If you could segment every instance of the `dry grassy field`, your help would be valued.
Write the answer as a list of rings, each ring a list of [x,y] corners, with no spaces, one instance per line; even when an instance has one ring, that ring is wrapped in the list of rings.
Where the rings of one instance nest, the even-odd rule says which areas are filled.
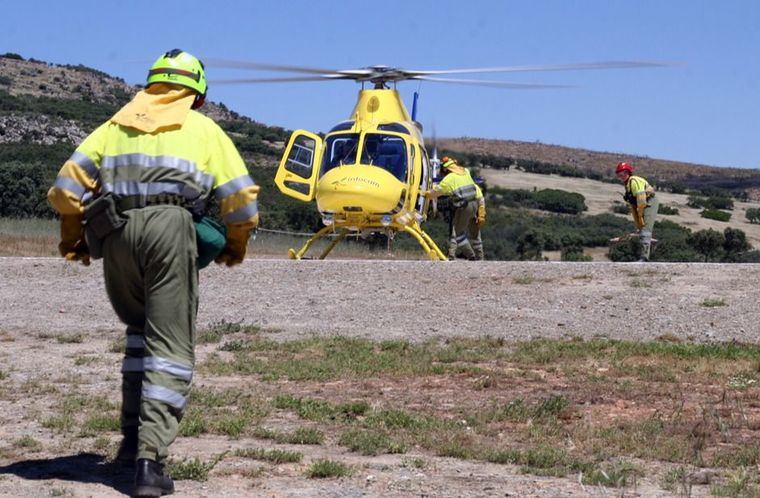
[[[515,169],[509,171],[482,169],[481,174],[486,180],[488,184],[505,188],[522,189],[560,189],[580,193],[586,198],[587,214],[607,213],[616,201],[622,202],[622,194],[624,190],[622,184],[615,184],[600,182],[588,179],[526,173]],[[702,218],[699,214],[702,209],[688,208],[686,195],[657,192],[661,205],[679,209],[679,215],[659,215],[659,219],[666,219],[685,226],[693,231],[711,228],[722,232],[727,227],[742,229],[753,247],[760,248],[760,225],[750,223],[746,218],[746,210],[751,207],[759,208],[760,202],[736,202],[730,222],[723,222]]]

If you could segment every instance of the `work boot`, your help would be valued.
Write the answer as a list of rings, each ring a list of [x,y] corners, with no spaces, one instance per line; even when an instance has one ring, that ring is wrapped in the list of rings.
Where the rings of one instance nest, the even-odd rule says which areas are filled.
[[[123,437],[115,458],[116,462],[123,465],[128,466],[134,465],[137,456],[138,438],[138,427],[135,426],[131,427],[126,427],[122,429]]]
[[[137,460],[137,466],[135,478],[135,489],[132,498],[153,498],[174,493],[174,484],[172,479],[168,476],[163,474],[163,470],[162,465],[153,460],[141,458]]]

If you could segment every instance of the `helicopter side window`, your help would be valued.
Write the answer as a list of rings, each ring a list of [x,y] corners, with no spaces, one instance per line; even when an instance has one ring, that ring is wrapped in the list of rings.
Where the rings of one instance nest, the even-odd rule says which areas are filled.
[[[316,145],[315,140],[301,136],[296,139],[290,151],[286,164],[285,169],[303,178],[307,178],[311,176],[313,155]]]
[[[395,177],[402,182],[406,181],[407,169],[407,163],[406,142],[400,137],[391,135],[375,134],[366,134],[361,160],[361,164],[368,164],[380,167],[391,173]]]
[[[356,162],[358,139],[358,134],[341,134],[339,135],[331,136],[326,140],[325,153],[323,161],[321,174],[323,175],[334,167],[346,164],[355,164]]]

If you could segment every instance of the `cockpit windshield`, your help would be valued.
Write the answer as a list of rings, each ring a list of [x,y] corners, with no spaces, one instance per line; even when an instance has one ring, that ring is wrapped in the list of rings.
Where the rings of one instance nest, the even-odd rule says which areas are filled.
[[[364,164],[377,166],[386,170],[399,180],[403,182],[406,181],[407,169],[407,157],[405,141],[400,137],[392,135],[382,134],[375,134],[367,133],[365,137],[360,163]]]
[[[359,134],[340,134],[329,136],[326,141],[325,150],[321,173],[322,175],[333,168],[345,164],[355,164],[356,161],[359,138]]]

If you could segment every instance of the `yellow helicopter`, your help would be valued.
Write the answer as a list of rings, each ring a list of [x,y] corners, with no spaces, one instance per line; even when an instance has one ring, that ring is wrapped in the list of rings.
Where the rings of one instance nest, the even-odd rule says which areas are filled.
[[[620,61],[541,66],[521,66],[447,70],[409,70],[380,66],[348,70],[337,70],[218,60],[212,61],[217,67],[308,73],[313,76],[227,80],[216,83],[255,83],[342,80],[354,80],[362,84],[357,101],[348,119],[335,125],[323,138],[314,133],[300,129],[293,132],[286,146],[274,181],[282,193],[305,202],[316,201],[324,226],[298,250],[289,249],[290,259],[302,259],[316,241],[328,235],[336,235],[318,257],[323,260],[342,239],[353,233],[365,235],[377,232],[386,233],[391,239],[397,233],[404,232],[412,236],[431,260],[448,260],[421,225],[426,220],[430,200],[423,194],[433,186],[433,180],[437,175],[437,157],[429,158],[424,144],[422,126],[415,120],[417,97],[416,91],[412,115],[408,112],[395,86],[398,81],[417,80],[520,89],[567,88],[563,85],[542,85],[473,79],[439,78],[439,74],[605,69],[661,66],[667,63]],[[368,83],[374,85],[370,90],[363,87]]]

